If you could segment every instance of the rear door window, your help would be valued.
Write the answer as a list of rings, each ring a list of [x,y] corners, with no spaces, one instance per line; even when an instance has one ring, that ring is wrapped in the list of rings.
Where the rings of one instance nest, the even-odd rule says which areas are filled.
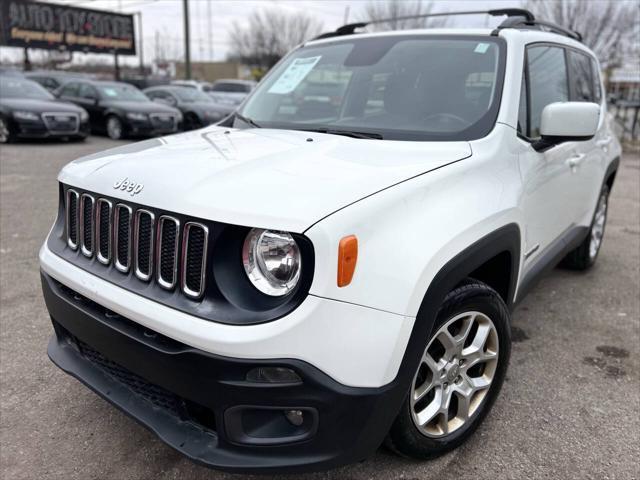
[[[98,95],[97,96],[97,92],[91,85],[87,84],[81,84],[79,88],[79,94],[78,96],[83,98],[90,99],[97,99]]]
[[[564,49],[560,47],[541,45],[527,47],[527,64],[529,77],[530,113],[529,111],[530,125],[529,137],[534,138],[540,138],[540,124],[543,109],[548,105],[555,102],[569,101],[569,87],[567,73],[567,68]]]
[[[77,83],[73,82],[65,85],[63,87],[61,91],[61,96],[68,97],[76,97],[78,96],[79,84]]]

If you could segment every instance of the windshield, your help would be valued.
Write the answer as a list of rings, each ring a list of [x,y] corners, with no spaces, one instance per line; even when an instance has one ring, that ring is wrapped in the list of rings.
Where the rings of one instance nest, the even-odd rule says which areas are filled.
[[[113,84],[96,85],[99,91],[101,98],[110,100],[129,101],[150,102],[149,98],[145,96],[142,92],[135,87],[127,84],[121,84],[115,83]]]
[[[25,98],[45,100],[54,100],[54,97],[47,90],[37,83],[33,81],[24,79],[17,77],[6,77],[0,77],[0,97],[9,98]]]
[[[213,99],[206,94],[196,89],[190,88],[178,88],[173,90],[180,100],[186,102],[213,102]]]
[[[312,45],[295,51],[276,67],[255,90],[240,113],[261,127],[312,130],[347,131],[376,134],[377,138],[413,140],[468,140],[486,135],[493,127],[497,114],[504,71],[505,43],[500,39],[484,36],[378,36]],[[233,126],[246,127],[247,123],[237,119]]]

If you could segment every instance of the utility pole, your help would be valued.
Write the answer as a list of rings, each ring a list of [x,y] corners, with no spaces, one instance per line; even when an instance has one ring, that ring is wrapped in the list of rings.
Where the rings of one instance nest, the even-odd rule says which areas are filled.
[[[348,24],[348,20],[350,11],[350,7],[348,4],[345,8],[343,23],[344,25]]]
[[[209,57],[209,61],[213,62],[213,38],[211,12],[211,1],[208,1],[206,5],[207,5],[207,21],[208,29]]]
[[[139,66],[140,74],[145,78],[144,61],[144,52],[143,41],[142,18],[142,12],[138,11],[133,13],[136,15],[138,20],[138,24],[139,46]]]
[[[29,56],[28,48],[25,47],[24,50],[24,56],[23,67],[25,71],[30,71],[32,68],[31,62]]]
[[[189,19],[188,0],[183,0],[183,9],[184,25],[185,47],[185,79],[190,81],[191,77],[191,70],[190,47]]]

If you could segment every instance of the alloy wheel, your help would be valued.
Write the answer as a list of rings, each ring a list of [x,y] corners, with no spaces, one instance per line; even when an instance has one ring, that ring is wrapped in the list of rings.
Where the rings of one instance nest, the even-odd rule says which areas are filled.
[[[414,424],[423,435],[433,438],[441,438],[457,430],[467,423],[478,410],[487,394],[494,378],[498,364],[499,346],[497,330],[491,319],[483,313],[473,311],[456,315],[440,327],[425,350],[411,389],[411,411]]]
[[[596,257],[601,246],[606,222],[608,198],[606,192],[603,192],[599,199],[591,230],[589,248],[589,256],[592,260]]]
[[[122,138],[122,125],[119,119],[115,117],[110,117],[107,122],[107,132],[109,137],[116,140]]]

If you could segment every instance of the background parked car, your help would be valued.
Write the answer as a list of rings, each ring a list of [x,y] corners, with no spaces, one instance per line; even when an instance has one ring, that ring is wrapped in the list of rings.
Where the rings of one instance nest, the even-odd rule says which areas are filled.
[[[182,86],[190,88],[196,89],[203,92],[208,93],[210,92],[213,86],[210,82],[206,82],[194,80],[175,80],[170,83],[171,85]]]
[[[55,92],[59,88],[65,83],[72,80],[90,79],[90,77],[80,73],[51,70],[43,70],[39,71],[34,71],[25,73],[24,76],[38,83],[51,92]]]
[[[232,112],[232,108],[220,106],[208,95],[196,89],[182,86],[168,85],[149,88],[143,91],[148,97],[154,101],[168,105],[179,109],[183,117],[183,130],[191,130],[200,128],[219,121]]]
[[[181,113],[175,108],[152,101],[134,86],[125,83],[88,80],[73,80],[63,85],[56,93],[60,98],[77,104],[85,108],[89,113],[91,128],[92,132],[105,133],[112,139],[119,139],[129,136],[150,136],[166,134],[176,132],[182,119]]]
[[[0,143],[7,143],[18,138],[49,138],[56,137],[81,140],[85,138],[89,132],[89,117],[87,112],[82,108],[72,104],[58,100],[49,92],[37,83],[17,75],[4,75],[0,76]]]
[[[256,85],[256,82],[243,80],[229,79],[224,79],[215,81],[208,93],[219,103],[229,105],[235,107],[240,104]]]

